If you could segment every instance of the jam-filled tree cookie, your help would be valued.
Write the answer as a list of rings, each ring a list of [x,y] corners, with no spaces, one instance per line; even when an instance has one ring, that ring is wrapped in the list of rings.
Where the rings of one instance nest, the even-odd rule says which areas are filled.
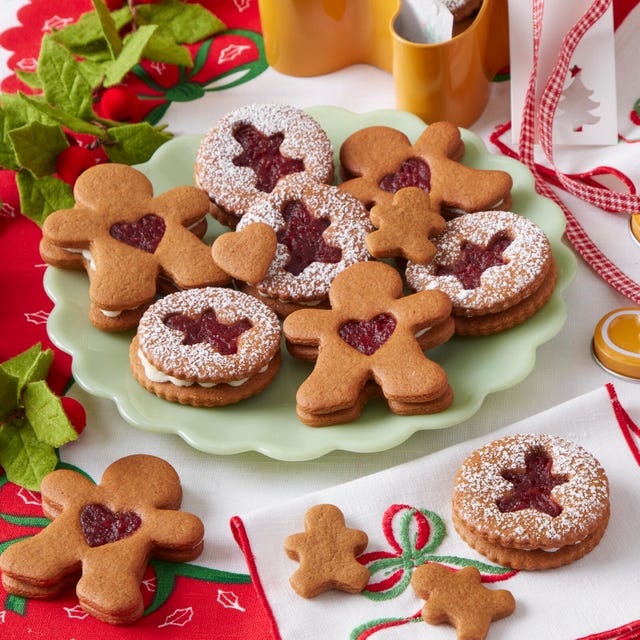
[[[198,516],[178,510],[182,500],[182,491],[178,474],[168,462],[154,456],[140,454],[123,457],[105,469],[100,485],[96,485],[83,475],[73,470],[59,469],[44,477],[41,487],[43,512],[53,521],[38,534],[15,543],[6,549],[0,557],[3,585],[8,593],[30,598],[48,599],[55,597],[76,581],[76,592],[82,610],[110,624],[124,625],[133,623],[143,615],[143,600],[140,585],[150,557],[184,563],[198,557],[203,547],[204,527]]]
[[[98,328],[105,331],[123,331],[135,326],[144,311],[156,296],[162,279],[181,289],[214,285],[227,285],[230,277],[214,263],[209,246],[190,231],[191,226],[201,224],[208,214],[209,203],[206,194],[195,187],[181,186],[154,197],[152,184],[143,173],[129,166],[116,163],[108,163],[93,167],[82,174],[74,185],[75,206],[71,209],[59,210],[49,215],[43,224],[43,239],[40,246],[42,256],[50,265],[62,267],[77,267],[77,263],[58,260],[61,250],[83,257],[83,263],[89,277],[90,320]]]
[[[341,146],[340,153],[341,170],[344,181],[339,187],[354,195],[369,208],[377,204],[390,203],[394,193],[408,186],[418,187],[429,193],[432,209],[446,217],[450,217],[456,214],[495,209],[509,209],[511,202],[512,177],[504,171],[479,169],[463,165],[460,161],[464,153],[464,143],[459,130],[454,124],[447,122],[437,122],[428,126],[413,145],[404,132],[385,126],[375,126],[364,128],[350,135]]]
[[[370,261],[352,265],[336,277],[329,290],[330,309],[304,309],[296,311],[285,318],[283,328],[288,349],[293,356],[316,361],[312,372],[299,388],[296,395],[297,414],[301,421],[311,426],[322,426],[351,421],[358,417],[369,397],[382,393],[392,412],[402,415],[432,413],[446,409],[452,401],[453,394],[444,369],[424,355],[422,340],[428,340],[431,346],[444,342],[452,335],[451,304],[447,296],[440,291],[426,291],[404,297],[401,275],[387,263]]]

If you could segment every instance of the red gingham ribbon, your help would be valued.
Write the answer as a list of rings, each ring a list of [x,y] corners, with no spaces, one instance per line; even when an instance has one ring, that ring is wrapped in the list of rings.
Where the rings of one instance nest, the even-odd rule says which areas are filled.
[[[606,188],[587,184],[559,171],[553,160],[553,145],[552,130],[556,109],[561,96],[572,55],[584,35],[602,16],[611,4],[611,0],[595,0],[585,13],[566,35],[557,61],[541,94],[539,108],[535,104],[537,72],[544,0],[533,0],[533,64],[524,105],[519,143],[520,158],[533,172],[538,192],[556,202],[564,212],[567,221],[566,236],[579,254],[608,284],[634,302],[640,304],[640,286],[607,258],[593,242],[574,216],[545,181],[534,160],[535,124],[538,117],[540,143],[558,183],[570,193],[599,208],[609,212],[629,214],[640,212],[640,196],[633,193],[617,193]]]

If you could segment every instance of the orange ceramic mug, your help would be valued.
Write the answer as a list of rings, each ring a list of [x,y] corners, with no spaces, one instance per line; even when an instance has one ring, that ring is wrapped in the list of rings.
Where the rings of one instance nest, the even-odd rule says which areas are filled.
[[[397,108],[416,114],[428,123],[445,119],[463,127],[469,126],[480,116],[487,103],[491,81],[497,71],[509,62],[507,0],[484,0],[471,24],[464,30],[445,42],[433,44],[420,44],[402,38],[395,29],[396,20],[402,8],[402,0],[259,0],[259,4],[267,59],[273,68],[287,75],[312,76],[331,72],[352,64],[369,63],[393,74]]]

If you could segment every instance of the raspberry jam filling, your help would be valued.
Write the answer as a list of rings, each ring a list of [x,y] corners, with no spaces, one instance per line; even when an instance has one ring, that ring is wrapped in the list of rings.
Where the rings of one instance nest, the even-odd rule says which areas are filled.
[[[115,512],[100,504],[89,504],[82,508],[80,515],[81,528],[87,544],[91,547],[97,547],[126,538],[136,532],[142,522],[140,516],[136,513],[131,511]]]
[[[257,177],[256,188],[261,191],[269,193],[274,189],[279,179],[288,174],[304,171],[304,164],[302,160],[283,156],[280,151],[280,147],[284,139],[284,134],[280,132],[267,136],[250,124],[245,124],[236,129],[233,134],[235,139],[243,146],[243,152],[234,158],[233,162],[236,166],[247,167],[253,170]]]
[[[460,257],[456,263],[450,266],[438,265],[436,272],[436,276],[453,275],[457,277],[464,289],[474,289],[480,286],[482,274],[490,267],[505,265],[507,261],[503,258],[503,251],[511,244],[512,240],[507,234],[498,234],[491,239],[486,248],[471,242],[465,242],[462,246]]]
[[[330,225],[330,221],[312,216],[306,207],[300,201],[290,201],[285,204],[282,210],[282,215],[285,221],[285,226],[277,235],[278,242],[288,248],[290,257],[284,268],[288,272],[297,276],[308,266],[313,262],[336,263],[341,260],[342,252],[340,248],[328,245],[323,239],[322,234]]]
[[[165,232],[166,224],[163,218],[154,214],[149,214],[140,218],[138,221],[130,223],[114,223],[110,228],[110,235],[115,239],[129,245],[149,253],[154,253],[163,237]]]
[[[551,489],[568,481],[567,475],[552,474],[553,460],[543,451],[531,451],[525,458],[526,471],[514,470],[504,470],[501,476],[514,485],[512,490],[496,502],[500,512],[512,512],[530,508],[537,510],[553,517],[558,516],[562,511],[562,507],[551,498]]]
[[[366,321],[350,321],[341,325],[338,332],[340,337],[351,346],[366,355],[371,355],[384,345],[394,332],[397,323],[395,318],[389,314],[382,313]]]
[[[231,355],[237,353],[238,347],[237,343],[238,337],[246,331],[252,328],[252,324],[249,320],[244,318],[230,325],[224,324],[218,321],[214,310],[208,309],[199,316],[194,318],[178,313],[167,316],[163,321],[166,327],[184,332],[183,344],[190,345],[205,343],[211,344],[217,352],[223,355]]]
[[[430,183],[431,173],[429,165],[423,160],[416,157],[405,160],[397,172],[385,175],[379,182],[380,188],[388,192],[394,193],[403,188],[412,186],[420,188],[426,192],[430,192]]]

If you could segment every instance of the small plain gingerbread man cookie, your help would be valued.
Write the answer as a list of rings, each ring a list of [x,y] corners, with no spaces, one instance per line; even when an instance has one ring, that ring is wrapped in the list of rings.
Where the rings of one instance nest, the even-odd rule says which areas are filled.
[[[364,552],[368,543],[368,535],[363,531],[346,527],[344,516],[339,508],[330,504],[320,504],[309,509],[305,515],[305,532],[291,535],[285,540],[284,547],[288,557],[301,563],[289,580],[292,587],[301,597],[312,598],[327,590],[334,589],[357,594],[365,588],[370,577],[370,571],[357,561],[356,557]]]
[[[289,351],[295,357],[300,348],[300,357],[307,359],[317,358],[313,371],[297,390],[296,401],[298,418],[309,426],[324,426],[357,419],[370,395],[382,392],[392,412],[403,415],[429,413],[443,410],[451,404],[453,394],[443,368],[425,356],[418,334],[434,331],[443,341],[451,337],[450,299],[440,291],[424,291],[404,297],[402,278],[393,267],[382,262],[371,262],[353,264],[336,277],[329,291],[330,309],[304,309],[296,311],[285,319],[283,327]]]
[[[442,233],[446,226],[446,221],[441,215],[430,210],[429,195],[418,187],[407,187],[395,192],[391,203],[375,205],[370,212],[370,219],[377,230],[369,234],[366,239],[366,244],[369,251],[376,258],[402,257],[418,264],[429,264],[436,254],[436,248],[430,238]]]
[[[488,632],[491,622],[509,616],[515,609],[515,600],[508,590],[492,590],[482,586],[480,573],[476,567],[468,566],[458,571],[436,563],[430,563],[421,566],[414,570],[411,581],[412,586],[419,597],[426,600],[422,610],[422,617],[426,622],[436,625],[446,623],[456,628],[458,640],[484,640]]]
[[[59,261],[60,249],[75,255],[82,254],[89,279],[90,319],[95,326],[106,331],[126,330],[136,325],[140,317],[157,293],[159,278],[163,277],[182,289],[206,286],[221,286],[230,283],[230,277],[214,263],[209,246],[188,229],[205,221],[209,208],[209,199],[203,191],[191,186],[180,186],[154,197],[152,184],[143,173],[129,166],[116,163],[106,163],[90,168],[81,175],[74,186],[75,207],[71,209],[58,210],[49,215],[43,225],[43,237],[40,248],[44,260],[61,268],[78,266],[72,261]]]
[[[338,187],[349,192],[371,209],[372,205],[390,203],[395,192],[404,187],[417,186],[430,194],[432,210],[444,215],[498,209],[509,210],[511,203],[512,178],[508,172],[473,168],[459,162],[464,153],[464,144],[458,127],[448,122],[437,122],[428,126],[413,145],[403,132],[384,126],[372,126],[357,131],[346,139],[340,148],[340,160],[344,182]]]
[[[96,485],[80,473],[65,468],[46,475],[41,484],[42,505],[45,515],[53,520],[47,527],[33,537],[22,540],[8,547],[0,557],[3,585],[8,593],[33,598],[54,598],[77,579],[76,592],[82,610],[108,623],[122,625],[133,623],[143,615],[143,601],[140,584],[150,556],[178,563],[193,560],[201,553],[204,533],[203,523],[195,515],[178,511],[182,497],[179,477],[171,465],[159,458],[147,455],[133,455],[117,460],[105,470],[100,484]]]

